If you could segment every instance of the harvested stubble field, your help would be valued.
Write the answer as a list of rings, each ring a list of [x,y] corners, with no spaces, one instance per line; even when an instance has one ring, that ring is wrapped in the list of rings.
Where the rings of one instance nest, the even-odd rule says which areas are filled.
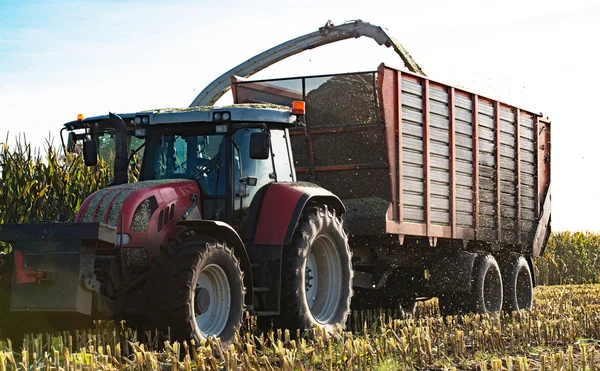
[[[145,334],[150,338],[143,344],[137,341],[138,335],[125,327],[104,323],[87,332],[69,334],[39,335],[26,339],[23,351],[9,349],[9,344],[2,342],[0,356],[0,370],[18,369],[23,370],[158,370],[402,370],[406,369],[463,370],[600,370],[600,355],[598,351],[600,336],[600,285],[567,285],[563,286],[544,286],[536,288],[534,311],[509,314],[474,315],[443,318],[439,316],[436,300],[419,303],[417,317],[397,320],[391,313],[375,312],[356,313],[350,320],[347,331],[330,337],[318,332],[298,337],[286,331],[263,333],[256,331],[251,317],[232,345],[224,346],[217,341],[210,340],[201,344],[165,344],[161,351],[153,339],[155,334]]]

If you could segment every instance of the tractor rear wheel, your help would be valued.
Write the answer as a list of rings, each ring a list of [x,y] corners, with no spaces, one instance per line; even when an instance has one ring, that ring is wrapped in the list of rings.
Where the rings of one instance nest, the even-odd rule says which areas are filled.
[[[232,341],[243,320],[245,287],[239,261],[232,250],[223,242],[199,237],[193,232],[184,232],[167,245],[163,246],[148,275],[148,282],[144,290],[146,298],[150,304],[149,313],[150,324],[163,330],[170,329],[171,341],[189,341],[193,339],[197,342],[212,336],[219,337],[222,343],[226,344]]]
[[[307,330],[315,326],[323,328],[328,332],[333,332],[336,325],[344,327],[349,314],[352,295],[352,280],[353,274],[350,251],[346,234],[343,229],[341,218],[337,217],[335,210],[319,204],[315,204],[305,209],[291,243],[283,249],[281,292],[281,315],[269,318],[259,318],[261,323],[272,320],[275,327],[289,329],[293,332],[298,329]]]

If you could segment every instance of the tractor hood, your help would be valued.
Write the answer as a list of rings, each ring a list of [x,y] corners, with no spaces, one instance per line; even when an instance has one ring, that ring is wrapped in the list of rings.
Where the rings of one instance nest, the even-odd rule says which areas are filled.
[[[164,180],[156,180],[142,181],[135,183],[119,185],[102,189],[88,196],[78,212],[75,221],[80,222],[97,222],[116,227],[118,232],[134,231],[141,232],[148,230],[148,224],[157,211],[166,209],[169,215],[189,207],[191,194],[196,194],[199,198],[200,194],[199,186],[193,181],[178,179],[166,179]],[[174,211],[170,211],[169,207],[173,207]]]

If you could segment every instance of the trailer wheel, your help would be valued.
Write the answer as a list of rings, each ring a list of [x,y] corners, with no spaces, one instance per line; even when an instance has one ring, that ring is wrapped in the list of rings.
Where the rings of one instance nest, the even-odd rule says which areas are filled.
[[[512,255],[502,265],[502,279],[504,286],[504,305],[503,309],[506,311],[517,311],[530,309],[533,305],[533,280],[530,268],[526,259],[522,256]]]
[[[150,306],[149,311],[150,325],[166,330],[170,329],[171,340],[184,341],[194,340],[198,342],[211,336],[219,337],[222,343],[226,344],[232,341],[243,320],[245,289],[243,285],[243,274],[240,268],[240,264],[233,252],[225,243],[196,236],[194,232],[184,232],[167,245],[163,246],[148,275],[148,282],[144,291]]]
[[[352,282],[353,272],[351,262],[351,254],[346,235],[342,226],[342,220],[336,216],[335,210],[322,205],[317,205],[305,209],[292,241],[289,245],[284,247],[282,264],[281,315],[271,318],[275,327],[306,330],[314,326],[323,328],[331,333],[337,325],[344,327],[349,314],[352,295]]]
[[[497,262],[493,255],[479,255],[474,263],[472,279],[472,287],[467,304],[467,311],[477,313],[495,312],[502,309],[503,299],[503,289],[501,273]]]

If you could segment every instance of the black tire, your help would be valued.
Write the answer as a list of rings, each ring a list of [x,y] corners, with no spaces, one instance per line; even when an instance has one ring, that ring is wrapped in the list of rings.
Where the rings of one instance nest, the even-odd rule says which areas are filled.
[[[502,261],[501,267],[504,290],[503,295],[504,301],[503,310],[508,312],[531,309],[533,305],[533,279],[530,267],[526,259],[523,256],[513,255]]]
[[[170,329],[170,341],[189,341],[193,339],[196,343],[211,336],[218,336],[223,344],[230,344],[243,321],[245,288],[243,284],[243,273],[240,268],[240,264],[234,253],[225,243],[197,236],[192,232],[183,232],[167,245],[162,247],[149,272],[147,284],[144,289],[144,295],[149,304],[148,315],[149,322],[146,326],[163,330]],[[203,331],[197,320],[197,312],[211,313],[213,318],[220,313],[225,313],[220,325],[208,325],[204,327],[208,331]],[[225,301],[216,301],[209,293],[211,289],[197,287],[198,283],[210,281],[210,285],[200,284],[209,287],[220,283],[222,287],[228,287],[230,295],[224,294]],[[225,281],[218,281],[218,277],[226,277]],[[226,304],[229,300],[229,311]],[[220,309],[218,305],[226,305]]]
[[[289,329],[293,333],[299,330],[307,330],[315,326],[323,328],[329,333],[334,332],[336,326],[345,327],[347,319],[350,313],[350,306],[353,292],[352,287],[353,270],[351,260],[351,254],[346,234],[343,229],[342,220],[336,214],[335,210],[319,204],[313,204],[305,209],[294,235],[291,243],[284,247],[282,264],[281,315],[272,317],[259,317],[259,324],[263,329],[267,329],[272,321],[274,327]],[[337,275],[332,274],[316,279],[312,272],[307,272],[307,264],[312,266],[314,261],[317,268],[317,275],[332,272],[334,267],[341,274]],[[326,258],[321,253],[325,251],[335,251],[335,263],[326,270],[327,265]],[[311,283],[313,279],[319,286],[313,300],[309,300],[307,291],[312,288]],[[325,297],[334,297],[334,299],[321,307]],[[309,256],[314,250],[314,254],[309,264]],[[312,309],[310,303],[314,303]]]
[[[481,255],[476,258],[474,263],[472,279],[472,285],[467,304],[465,309],[469,312],[482,314],[489,312],[496,312],[502,310],[503,298],[503,290],[502,279],[500,269],[496,260],[493,256],[489,255]]]

